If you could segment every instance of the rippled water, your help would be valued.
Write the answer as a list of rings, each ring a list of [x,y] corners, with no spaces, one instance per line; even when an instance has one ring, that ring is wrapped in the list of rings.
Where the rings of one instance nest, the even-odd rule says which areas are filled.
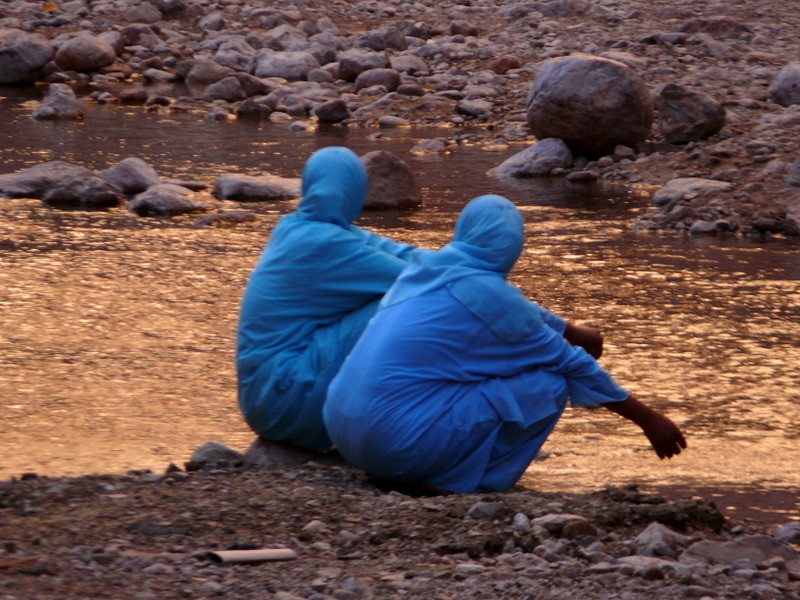
[[[568,411],[523,480],[526,486],[545,490],[591,491],[609,484],[635,483],[673,495],[696,493],[716,500],[733,515],[774,523],[800,516],[797,494],[800,478],[800,243],[785,240],[679,239],[631,234],[629,221],[647,202],[646,191],[609,186],[570,189],[560,180],[498,182],[484,174],[519,148],[493,151],[464,142],[451,155],[416,157],[406,151],[421,139],[454,132],[409,130],[375,131],[332,129],[314,133],[291,133],[285,125],[234,122],[210,123],[195,114],[156,115],[139,108],[95,107],[83,123],[35,123],[28,118],[32,108],[19,89],[0,92],[0,173],[57,158],[101,170],[130,155],[146,159],[164,176],[211,183],[226,172],[297,176],[306,157],[318,147],[341,143],[361,153],[377,149],[393,150],[411,165],[423,190],[425,208],[411,213],[369,213],[360,223],[401,240],[437,248],[447,242],[455,216],[466,201],[480,193],[497,192],[514,199],[526,216],[527,249],[511,276],[532,298],[571,319],[603,327],[606,338],[605,364],[623,385],[668,414],[685,429],[691,447],[673,461],[659,462],[634,426],[605,411]],[[0,200],[0,478],[32,471],[53,476],[165,467],[169,462],[182,463],[196,446],[212,439],[243,450],[253,438],[238,415],[233,364],[233,341],[239,300],[247,277],[276,219],[294,204],[221,202],[200,194],[218,206],[253,211],[259,219],[228,228],[195,228],[194,217],[138,218],[121,207],[99,213],[50,208],[37,200]]]

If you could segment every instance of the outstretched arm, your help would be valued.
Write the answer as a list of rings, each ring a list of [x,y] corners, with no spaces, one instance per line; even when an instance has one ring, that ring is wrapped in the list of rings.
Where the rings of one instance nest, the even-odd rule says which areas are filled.
[[[680,454],[682,449],[686,448],[687,444],[681,431],[670,419],[639,401],[631,394],[625,401],[608,403],[601,405],[609,410],[639,425],[648,439],[659,458],[670,458],[675,455]]]

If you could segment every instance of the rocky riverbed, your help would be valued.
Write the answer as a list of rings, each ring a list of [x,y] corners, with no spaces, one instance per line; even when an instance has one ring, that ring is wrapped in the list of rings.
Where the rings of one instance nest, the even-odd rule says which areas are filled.
[[[753,531],[725,520],[713,505],[699,499],[670,501],[632,488],[609,488],[586,496],[547,493],[520,489],[503,494],[420,497],[378,487],[359,472],[332,458],[267,469],[244,466],[234,451],[212,444],[199,449],[184,468],[172,465],[164,473],[134,472],[117,476],[90,476],[66,479],[29,476],[0,483],[0,599],[119,598],[145,599],[218,597],[332,600],[382,598],[585,598],[589,599],[800,598],[800,584],[799,523],[789,523],[770,532]],[[277,562],[223,562],[220,550],[291,549],[290,559]]]
[[[542,147],[544,156],[528,156],[509,176],[563,176],[576,185],[591,185],[598,179],[622,181],[656,190],[653,206],[638,216],[632,226],[639,229],[710,235],[797,236],[800,232],[800,68],[797,64],[799,15],[773,0],[638,3],[627,0],[544,0],[536,2],[443,1],[295,2],[290,8],[240,0],[161,0],[126,2],[115,0],[74,0],[62,3],[16,2],[0,5],[0,84],[48,83],[42,105],[31,110],[33,119],[86,118],[87,103],[137,104],[152,111],[199,111],[211,122],[254,117],[308,131],[323,126],[384,128],[434,124],[450,126],[452,135],[420,144],[417,152],[447,153],[458,142],[531,151],[533,129],[569,138],[567,153]],[[564,100],[581,107],[588,103],[596,116],[547,128],[565,115],[532,114],[528,95],[543,66],[577,55],[612,61],[652,97],[619,106],[612,102],[612,74],[607,89],[596,83],[584,99],[579,79],[566,87]],[[601,133],[614,145],[602,155],[581,156],[585,140]],[[615,130],[628,129],[634,119],[641,138],[614,146]],[[637,115],[624,113],[635,104]],[[164,93],[165,85],[181,92]]]

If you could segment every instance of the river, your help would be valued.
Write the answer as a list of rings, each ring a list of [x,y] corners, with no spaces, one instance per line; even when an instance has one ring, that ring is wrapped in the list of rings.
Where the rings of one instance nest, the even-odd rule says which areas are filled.
[[[515,200],[526,218],[527,248],[510,278],[537,301],[568,318],[604,329],[606,348],[602,362],[624,386],[673,418],[686,432],[690,448],[670,461],[659,461],[634,426],[605,411],[568,411],[521,482],[527,487],[551,491],[583,492],[631,483],[672,496],[698,495],[713,500],[731,517],[773,524],[800,517],[800,245],[797,241],[667,237],[631,232],[631,220],[648,202],[649,190],[601,183],[571,188],[559,179],[500,182],[485,172],[522,148],[486,148],[466,140],[445,156],[414,156],[407,151],[421,139],[454,134],[454,130],[369,130],[333,128],[316,132],[292,132],[287,125],[262,122],[209,122],[196,113],[151,113],[139,107],[94,106],[82,122],[32,122],[31,91],[0,88],[0,174],[50,160],[65,160],[97,170],[133,155],[145,159],[164,176],[209,184],[224,173],[297,177],[307,156],[320,146],[345,144],[360,154],[382,148],[396,153],[412,167],[423,193],[424,207],[414,212],[366,213],[358,223],[400,240],[435,248],[447,242],[458,210],[472,197],[491,191]],[[218,201],[201,192],[201,198],[219,207],[253,211],[257,220],[223,228],[195,228],[195,217],[141,218],[120,207],[102,211],[75,211],[48,207],[38,200],[0,198],[0,478],[31,472],[55,476],[146,469],[161,471],[171,462],[181,465],[198,445],[213,440],[243,451],[252,439],[237,410],[233,346],[238,304],[247,278],[277,218],[293,208],[294,202],[248,203]]]

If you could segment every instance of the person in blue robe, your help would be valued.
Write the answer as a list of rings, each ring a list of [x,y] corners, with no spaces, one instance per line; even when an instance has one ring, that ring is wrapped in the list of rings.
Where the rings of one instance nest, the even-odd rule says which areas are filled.
[[[323,413],[327,429],[336,447],[348,462],[380,480],[457,493],[505,491],[515,484],[552,431],[569,400],[574,407],[605,407],[639,424],[659,457],[671,457],[687,446],[681,431],[668,418],[638,401],[601,368],[596,360],[602,352],[602,336],[594,328],[575,326],[528,299],[505,279],[523,249],[524,221],[512,202],[491,194],[471,200],[457,220],[453,241],[438,251],[421,250],[384,297],[377,312],[330,385]]]
[[[301,199],[295,211],[280,219],[248,281],[241,304],[236,341],[236,361],[239,405],[247,424],[262,439],[320,452],[330,449],[331,443],[322,420],[322,407],[328,385],[377,308],[379,301],[392,284],[416,249],[410,245],[398,243],[353,225],[363,206],[367,188],[367,173],[359,157],[344,147],[328,147],[314,153],[305,164],[302,175]]]

